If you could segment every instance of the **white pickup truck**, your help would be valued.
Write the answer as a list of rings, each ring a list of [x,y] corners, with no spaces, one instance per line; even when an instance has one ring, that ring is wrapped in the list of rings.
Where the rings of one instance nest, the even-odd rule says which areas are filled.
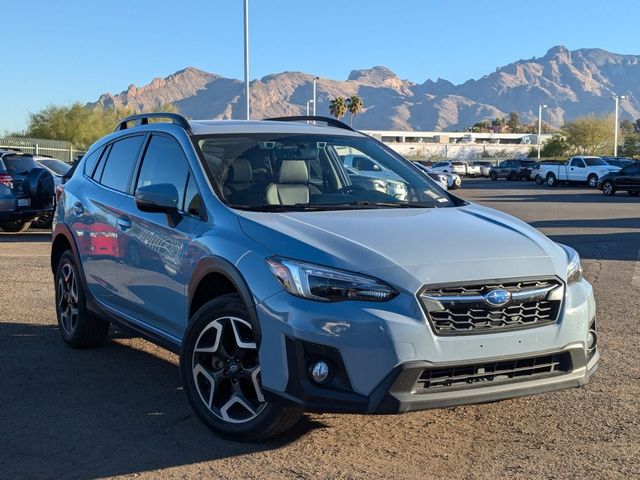
[[[587,183],[590,187],[595,188],[599,179],[609,173],[619,171],[619,167],[612,166],[606,163],[602,158],[594,156],[574,156],[567,163],[549,164],[541,164],[539,175],[549,187],[556,186],[558,182]]]

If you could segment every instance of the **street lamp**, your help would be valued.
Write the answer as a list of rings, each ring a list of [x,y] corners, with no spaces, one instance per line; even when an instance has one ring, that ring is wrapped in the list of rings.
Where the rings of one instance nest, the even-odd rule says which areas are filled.
[[[627,97],[623,96],[613,95],[615,102],[615,115],[614,138],[614,157],[618,156],[617,155],[618,139],[618,135],[619,121],[618,122],[619,115],[619,99],[624,99]]]
[[[312,102],[315,106],[315,104],[314,100],[308,100],[306,103],[306,115],[309,116],[310,112],[310,105]]]
[[[246,119],[249,120],[250,118],[250,103],[249,80],[249,20],[248,18],[249,14],[249,10],[248,0],[244,0],[244,77],[246,100]]]
[[[316,75],[313,80],[313,100],[312,98],[313,106],[313,116],[316,116],[316,107],[317,87],[317,82],[319,79],[318,75],[317,77]]]
[[[538,137],[537,141],[538,145],[537,150],[537,158],[539,162],[541,155],[541,145],[542,123],[542,110],[543,108],[547,108],[547,105],[539,105],[538,126]]]

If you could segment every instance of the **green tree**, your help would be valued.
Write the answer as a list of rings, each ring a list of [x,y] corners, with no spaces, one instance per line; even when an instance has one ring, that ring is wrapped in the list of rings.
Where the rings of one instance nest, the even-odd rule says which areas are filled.
[[[351,95],[346,101],[347,110],[349,111],[350,115],[350,124],[352,127],[353,117],[357,115],[363,110],[364,104],[360,97],[356,95]]]
[[[472,132],[483,133],[487,132],[490,130],[491,124],[489,120],[486,119],[481,121],[474,124],[471,130]]]
[[[520,120],[520,116],[518,112],[510,112],[508,117],[507,124],[510,128],[511,132],[516,133],[520,130],[521,125]]]
[[[541,150],[541,156],[547,158],[553,157],[555,158],[564,156],[568,154],[571,148],[563,136],[559,134],[555,134],[548,142],[546,142],[543,146]],[[534,154],[537,155],[537,150],[533,149]]]
[[[614,121],[613,116],[603,117],[598,117],[594,115],[580,117],[573,121],[565,123],[562,129],[565,139],[570,148],[577,153],[591,155],[609,154],[613,148],[613,141]]]
[[[135,112],[131,109],[118,107],[112,108],[86,107],[77,102],[69,106],[59,106],[51,105],[35,113],[30,114],[28,124],[25,135],[30,137],[69,141],[77,148],[85,149],[97,140],[107,134],[112,132],[119,120]],[[165,105],[153,111],[164,111],[177,112],[177,108],[172,105]]]
[[[347,105],[343,97],[336,97],[330,101],[329,109],[330,113],[334,117],[339,120],[346,114],[347,110]]]

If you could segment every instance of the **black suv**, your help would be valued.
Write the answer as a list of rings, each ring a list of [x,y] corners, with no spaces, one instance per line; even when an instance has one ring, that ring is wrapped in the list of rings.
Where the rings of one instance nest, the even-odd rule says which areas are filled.
[[[492,167],[489,173],[490,178],[495,181],[501,178],[506,178],[509,180],[519,180],[524,179],[528,180],[532,171],[536,164],[536,162],[531,160],[522,160],[512,159],[503,161],[499,165]]]
[[[616,172],[609,173],[598,180],[597,187],[598,189],[602,190],[603,194],[609,196],[615,195],[616,191],[621,190],[627,191],[630,196],[638,196],[640,193],[640,162],[637,161],[629,165]]]
[[[35,218],[52,212],[54,192],[54,181],[50,172],[37,164],[32,155],[10,150],[0,150],[0,229],[9,232],[21,232],[27,230]]]

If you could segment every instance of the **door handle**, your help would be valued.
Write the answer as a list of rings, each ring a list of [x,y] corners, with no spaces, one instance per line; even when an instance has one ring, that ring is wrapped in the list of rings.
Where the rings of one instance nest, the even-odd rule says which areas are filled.
[[[132,225],[131,221],[128,217],[124,216],[117,218],[117,224],[119,228],[123,231],[125,231],[129,229]]]
[[[83,204],[79,202],[75,202],[77,203],[74,203],[72,208],[75,214],[78,215],[83,215],[85,210]]]

